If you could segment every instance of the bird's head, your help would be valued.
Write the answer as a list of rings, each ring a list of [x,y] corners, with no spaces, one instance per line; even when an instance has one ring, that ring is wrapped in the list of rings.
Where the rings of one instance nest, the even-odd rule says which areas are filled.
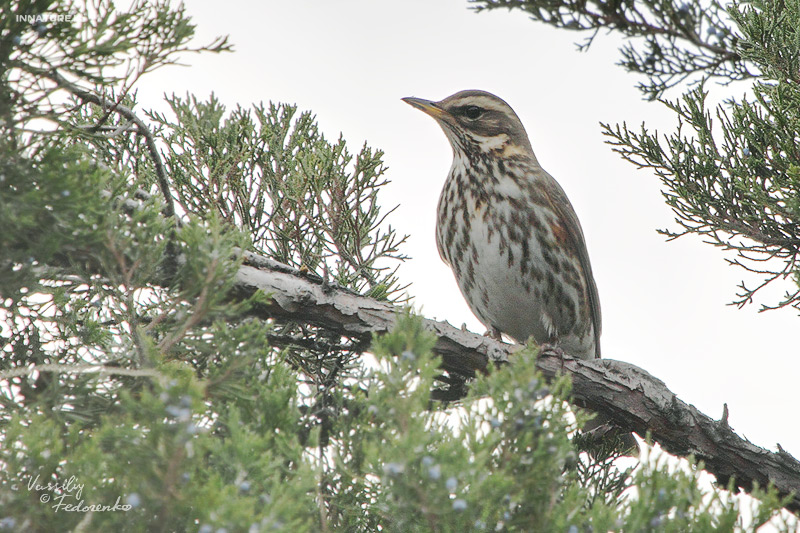
[[[442,127],[455,153],[472,154],[479,153],[484,156],[510,158],[529,157],[535,159],[526,131],[513,109],[502,99],[488,92],[476,90],[465,90],[452,95],[438,102],[412,97],[402,98],[405,102],[433,117]]]

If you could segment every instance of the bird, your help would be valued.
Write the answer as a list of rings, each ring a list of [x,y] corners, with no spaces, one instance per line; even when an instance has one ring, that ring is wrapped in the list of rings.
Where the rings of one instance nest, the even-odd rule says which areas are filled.
[[[452,147],[453,161],[438,202],[436,222],[436,243],[441,258],[452,269],[461,292],[472,311],[496,338],[504,334],[520,344],[530,339],[579,359],[600,358],[601,312],[597,287],[593,275],[583,231],[577,215],[566,194],[557,181],[540,166],[522,122],[508,103],[491,93],[478,90],[464,90],[437,102],[409,96],[402,100],[432,117],[441,127]]]
[[[520,344],[531,340],[550,351],[584,360],[599,359],[601,355],[600,338],[602,325],[600,303],[582,227],[574,209],[560,184],[540,166],[522,122],[508,103],[494,94],[479,90],[464,90],[437,102],[409,96],[402,100],[432,117],[442,128],[452,148],[453,161],[438,202],[436,221],[436,243],[441,258],[452,269],[461,292],[470,308],[496,339],[505,334]],[[588,443],[610,444],[611,448],[627,455],[639,449],[632,434],[616,425],[608,416],[601,413],[582,427]]]

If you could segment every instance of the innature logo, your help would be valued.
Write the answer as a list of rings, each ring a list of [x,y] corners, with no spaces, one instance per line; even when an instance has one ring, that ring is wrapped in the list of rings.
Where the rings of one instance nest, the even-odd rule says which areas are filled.
[[[16,22],[26,22],[33,24],[39,22],[70,22],[77,17],[76,15],[64,14],[39,14],[35,15],[16,15]]]

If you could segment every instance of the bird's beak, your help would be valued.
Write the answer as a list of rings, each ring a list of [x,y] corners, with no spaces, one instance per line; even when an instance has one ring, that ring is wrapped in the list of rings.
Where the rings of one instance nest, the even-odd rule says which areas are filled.
[[[437,103],[429,100],[413,97],[406,97],[401,99],[408,104],[422,111],[436,119],[440,119],[448,116],[448,113],[438,106]]]

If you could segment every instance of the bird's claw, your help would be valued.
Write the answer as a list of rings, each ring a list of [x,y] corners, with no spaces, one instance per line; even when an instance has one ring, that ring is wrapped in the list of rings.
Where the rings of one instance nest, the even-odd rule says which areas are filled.
[[[546,355],[551,356],[555,356],[559,357],[563,360],[564,356],[566,355],[563,349],[557,344],[544,343],[540,345],[540,353]]]
[[[502,335],[501,331],[497,328],[493,326],[482,335],[501,342],[502,342]]]

